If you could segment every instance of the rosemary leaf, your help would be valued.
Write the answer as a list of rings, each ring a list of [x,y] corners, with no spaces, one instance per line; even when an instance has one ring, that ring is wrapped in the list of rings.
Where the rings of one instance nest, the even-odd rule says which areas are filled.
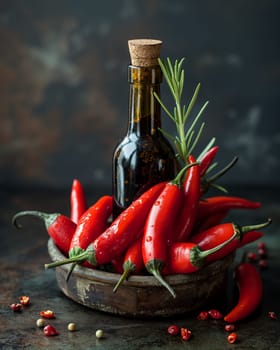
[[[158,101],[165,112],[175,123],[176,121],[173,116],[171,112],[168,109],[162,102],[157,93],[154,93],[154,95],[157,100]]]
[[[216,140],[215,137],[213,137],[202,151],[199,156],[198,158],[197,156],[197,161],[200,162],[202,158],[205,154],[214,144]]]
[[[163,136],[165,136],[171,140],[173,143],[174,141],[174,136],[169,133],[163,129],[161,128],[158,129],[165,135]]]
[[[215,162],[211,164],[208,168],[206,172],[207,176],[211,171],[212,173],[213,169],[217,167],[218,163],[219,162]]]
[[[185,122],[188,117],[193,108],[198,96],[200,88],[200,83],[199,83],[196,88],[189,104],[185,114],[184,116],[184,120]]]
[[[210,185],[213,189],[214,188],[224,193],[228,193],[228,190],[224,187],[220,185],[213,183]]]
[[[194,140],[192,144],[189,148],[189,153],[191,154],[196,146],[202,133],[205,126],[205,123],[202,123],[200,128],[195,139]]]
[[[204,129],[205,123],[202,123],[197,132],[195,132],[195,128],[200,117],[204,111],[208,103],[208,101],[204,103],[204,104],[195,117],[189,129],[186,131],[186,125],[189,117],[197,100],[200,89],[200,82],[196,87],[188,106],[182,103],[182,98],[185,80],[185,72],[183,68],[183,65],[185,58],[175,60],[173,64],[169,57],[165,62],[160,59],[158,61],[165,79],[169,87],[172,96],[174,100],[174,105],[173,114],[162,101],[156,93],[155,97],[165,112],[175,124],[177,132],[176,137],[172,137],[172,135],[165,133],[170,139],[172,139],[177,152],[178,159],[183,163],[183,165],[187,163],[188,156],[192,153],[197,145],[202,133]]]

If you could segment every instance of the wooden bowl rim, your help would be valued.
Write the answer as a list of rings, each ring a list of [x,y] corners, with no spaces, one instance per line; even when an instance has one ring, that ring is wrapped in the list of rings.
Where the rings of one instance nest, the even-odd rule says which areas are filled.
[[[191,283],[196,283],[200,281],[210,279],[214,276],[222,273],[229,268],[234,258],[234,254],[231,254],[222,259],[214,262],[191,274],[185,274],[165,275],[164,278],[171,286],[173,286]],[[73,271],[72,275],[100,283],[115,285],[118,281],[121,275],[118,273],[113,273],[81,266],[82,265],[77,265]],[[127,286],[147,287],[148,286],[159,286],[160,284],[154,276],[144,275],[132,275],[123,283]],[[55,244],[52,239],[49,239],[48,244],[48,251],[50,256],[53,261],[57,261],[65,259],[66,257],[58,248]],[[68,272],[70,268],[70,264],[68,265],[62,265],[55,268],[57,269],[62,269]]]

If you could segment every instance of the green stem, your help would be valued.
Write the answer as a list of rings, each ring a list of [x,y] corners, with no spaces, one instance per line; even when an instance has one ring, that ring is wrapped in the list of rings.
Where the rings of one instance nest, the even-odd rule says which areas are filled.
[[[152,271],[153,276],[170,292],[174,299],[175,297],[176,299],[176,294],[172,287],[164,280],[159,271],[153,270],[155,271]]]
[[[174,298],[176,298],[176,294],[174,290],[172,288],[162,277],[160,272],[163,268],[164,263],[161,260],[155,259],[150,261],[146,264],[146,267],[147,271],[153,275],[161,284],[163,286],[168,290],[173,297]]]
[[[66,281],[67,283],[74,269],[78,263],[76,262],[72,263],[72,264],[66,278]]]
[[[177,128],[179,136],[180,142],[180,152],[182,155],[184,160],[186,161],[188,157],[188,154],[187,145],[185,141],[185,131],[182,113],[180,102],[181,101],[177,100],[176,103],[177,112],[178,116]]]
[[[178,186],[179,187],[180,187],[182,182],[182,178],[188,169],[195,165],[196,165],[200,164],[197,162],[193,162],[195,163],[188,164],[181,169],[174,179],[169,182],[171,183]]]
[[[244,226],[240,227],[240,229],[242,233],[242,234],[252,231],[258,230],[268,226],[272,223],[272,219],[270,218],[268,218],[266,222],[260,224]]]
[[[227,240],[220,244],[214,247],[207,250],[203,251],[197,245],[190,249],[190,260],[191,264],[195,267],[200,268],[205,264],[205,259],[210,255],[220,250],[236,238],[240,238],[239,237],[241,233],[240,230],[236,229],[235,225],[233,225],[234,227],[234,232],[232,236]]]
[[[197,156],[197,161],[200,162],[202,158],[205,154],[214,144],[216,140],[216,139],[214,136],[205,147],[198,157]]]
[[[127,261],[124,265],[124,271],[119,280],[115,286],[113,290],[114,294],[116,292],[119,287],[130,275],[135,269],[135,264],[134,264],[129,261]]]
[[[190,260],[192,265],[196,267],[202,267],[204,264],[206,258],[210,255],[222,249],[223,248],[236,238],[239,240],[241,240],[244,233],[255,230],[258,230],[267,226],[273,221],[269,218],[266,222],[260,224],[248,226],[243,226],[243,227],[233,224],[232,223],[234,232],[232,236],[227,240],[220,244],[214,247],[207,250],[203,251],[197,246],[191,249],[190,256]]]
[[[28,215],[37,217],[43,220],[47,229],[57,218],[57,217],[61,215],[60,213],[53,213],[49,214],[44,212],[31,210],[29,211],[22,211],[14,215],[12,219],[12,224],[16,226],[17,228],[21,228],[22,227],[19,223],[18,225],[17,219],[20,217]]]
[[[182,67],[184,60],[184,58],[179,61],[177,59],[173,64],[169,58],[165,61],[158,59],[158,61],[164,77],[168,85],[174,101],[174,105],[173,114],[171,111],[163,102],[158,95],[155,94],[155,97],[165,112],[175,124],[177,132],[177,136],[168,138],[171,138],[177,151],[178,158],[182,164],[186,164],[188,156],[192,153],[204,128],[204,124],[202,124],[196,136],[195,127],[201,115],[205,109],[209,101],[205,103],[196,116],[188,131],[186,133],[186,123],[191,112],[196,102],[200,88],[200,84],[198,84],[188,105],[187,106],[182,103],[182,98],[185,76],[184,70]]]
[[[232,236],[227,240],[220,244],[214,247],[204,251],[200,251],[199,256],[200,258],[204,260],[206,258],[210,255],[222,249],[223,248],[236,238],[239,240],[241,239],[241,233],[239,229],[234,225],[234,232]]]
[[[87,250],[82,253],[76,256],[73,256],[69,258],[58,261],[53,262],[48,264],[45,264],[45,269],[53,268],[56,267],[67,264],[74,263],[79,264],[77,263],[82,263],[87,260],[89,260],[90,256],[89,252]]]

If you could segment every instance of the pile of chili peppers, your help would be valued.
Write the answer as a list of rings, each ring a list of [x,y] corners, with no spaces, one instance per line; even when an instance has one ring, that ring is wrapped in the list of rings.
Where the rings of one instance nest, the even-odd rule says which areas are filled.
[[[114,289],[114,293],[131,274],[152,274],[169,292],[175,298],[176,294],[172,287],[166,281],[164,277],[169,274],[185,274],[194,273],[208,264],[221,259],[234,252],[241,247],[258,239],[263,236],[262,229],[271,224],[271,218],[257,225],[242,226],[226,221],[227,214],[233,209],[256,209],[260,207],[260,203],[245,198],[227,195],[207,196],[207,192],[215,177],[207,180],[206,175],[218,150],[218,146],[213,146],[198,162],[193,155],[189,156],[187,164],[172,181],[157,183],[138,198],[111,223],[113,198],[109,195],[104,195],[91,205],[87,205],[86,195],[81,183],[76,178],[73,182],[70,199],[71,211],[69,216],[58,213],[46,213],[38,211],[23,211],[15,214],[12,221],[19,228],[18,218],[29,214],[38,217],[44,221],[47,231],[57,246],[66,257],[63,261],[56,261],[45,265],[46,269],[65,264],[71,264],[67,280],[77,264],[96,269],[100,268],[112,270],[120,274],[120,279]],[[235,272],[241,280],[257,279],[255,272],[250,270],[249,266],[244,266]],[[230,323],[248,315],[239,314],[233,310],[224,318]],[[261,292],[255,299],[255,304],[250,312],[259,304]],[[251,298],[251,294],[246,296],[240,295],[242,301]],[[230,166],[234,165],[235,159]]]

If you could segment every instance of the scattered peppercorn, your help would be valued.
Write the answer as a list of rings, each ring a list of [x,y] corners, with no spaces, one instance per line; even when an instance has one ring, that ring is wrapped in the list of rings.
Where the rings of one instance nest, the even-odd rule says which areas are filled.
[[[167,330],[168,334],[173,335],[178,335],[180,331],[179,327],[176,325],[171,325],[169,326],[168,326]]]
[[[97,329],[95,334],[97,339],[103,338],[104,334],[103,330],[99,329],[98,330]]]
[[[10,308],[15,312],[21,312],[23,307],[24,306],[20,303],[14,303],[10,305]]]
[[[238,338],[236,333],[234,332],[232,333],[230,333],[227,338],[228,343],[232,344],[236,343],[236,342]]]
[[[44,319],[40,318],[38,319],[37,319],[36,323],[37,327],[41,328],[45,326],[46,323]]]
[[[53,326],[48,324],[48,325],[45,326],[43,330],[45,335],[48,336],[55,336],[59,334],[57,330]]]
[[[71,332],[76,331],[76,324],[74,323],[69,323],[67,328],[69,328],[67,329]]]

